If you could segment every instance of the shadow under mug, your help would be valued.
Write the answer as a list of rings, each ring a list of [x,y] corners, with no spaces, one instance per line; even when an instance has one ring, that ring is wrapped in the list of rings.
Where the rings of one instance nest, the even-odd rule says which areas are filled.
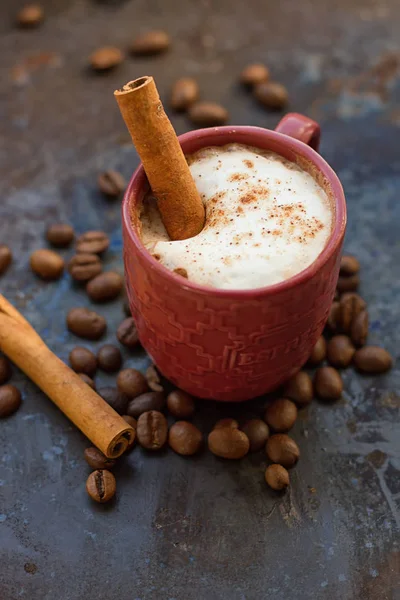
[[[337,284],[341,251],[346,225],[346,208],[343,190],[337,175],[318,153],[320,130],[318,124],[304,116],[293,113],[285,116],[274,131],[250,126],[228,126],[191,131],[178,138],[186,155],[206,146],[217,146],[234,142],[272,151],[308,170],[326,190],[331,201],[334,216],[331,235],[323,251],[311,265],[293,277],[274,285],[250,290],[230,290],[210,288],[193,283],[166,269],[145,249],[140,240],[136,207],[148,190],[148,184],[142,165],[134,172],[124,197],[122,211],[125,274],[130,307],[137,326],[141,343],[159,369],[173,384],[195,396],[223,401],[243,401],[273,390],[300,369],[307,359],[326,322]]]

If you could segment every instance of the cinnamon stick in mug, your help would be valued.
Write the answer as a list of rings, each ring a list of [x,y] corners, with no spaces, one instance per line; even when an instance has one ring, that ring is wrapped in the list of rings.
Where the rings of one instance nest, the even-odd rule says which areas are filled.
[[[31,380],[37,384],[60,409],[91,441],[98,448],[109,458],[116,458],[124,452],[134,439],[135,431],[111,407],[74,372],[55,355],[51,351],[37,333],[18,311],[0,294],[0,348]]]
[[[157,200],[163,222],[169,235],[172,240],[180,240],[192,237],[200,233],[204,225],[205,215],[204,207],[177,137],[170,121],[165,113],[153,78],[145,76],[128,83],[114,93],[124,120],[141,160],[152,190]]]

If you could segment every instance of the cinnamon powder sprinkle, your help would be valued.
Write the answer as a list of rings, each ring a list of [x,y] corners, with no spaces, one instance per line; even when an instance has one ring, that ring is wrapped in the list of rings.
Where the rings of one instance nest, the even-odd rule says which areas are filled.
[[[251,160],[245,159],[244,158],[243,162],[245,165],[246,166],[250,169],[254,168],[254,164]]]
[[[249,178],[249,175],[244,173],[233,173],[228,179],[228,181],[233,182],[238,181],[245,180]]]
[[[253,192],[249,192],[240,197],[239,201],[243,204],[245,204],[255,202],[257,201],[257,195]]]
[[[186,269],[182,268],[177,268],[172,271],[176,274],[181,276],[187,279],[188,279],[188,274]]]

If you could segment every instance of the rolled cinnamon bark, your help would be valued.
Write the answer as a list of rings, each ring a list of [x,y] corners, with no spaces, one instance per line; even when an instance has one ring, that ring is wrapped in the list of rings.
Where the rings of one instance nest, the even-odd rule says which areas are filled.
[[[152,190],[157,200],[163,222],[169,235],[172,240],[180,240],[192,237],[200,233],[204,225],[205,215],[204,207],[175,132],[164,110],[153,78],[145,76],[128,83],[114,93],[122,115],[141,160]]]
[[[134,430],[97,394],[74,372],[55,355],[50,350],[24,317],[0,294],[0,348],[31,380],[35,382],[60,409],[91,441],[98,448],[109,458],[116,458],[122,454],[133,440],[135,435]]]

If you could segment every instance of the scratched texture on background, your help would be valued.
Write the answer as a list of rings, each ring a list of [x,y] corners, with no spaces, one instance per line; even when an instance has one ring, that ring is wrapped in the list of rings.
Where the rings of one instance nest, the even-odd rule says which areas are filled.
[[[0,12],[1,123],[0,200],[0,242],[10,244],[17,260],[0,283],[1,292],[14,302],[63,360],[78,341],[65,330],[65,314],[71,306],[88,304],[85,295],[64,278],[55,284],[40,284],[28,269],[29,252],[43,245],[43,227],[56,220],[68,220],[80,231],[105,228],[113,240],[106,266],[122,269],[119,203],[109,203],[98,195],[95,178],[104,167],[117,167],[127,178],[139,162],[127,136],[111,92],[123,82],[145,74],[153,74],[165,99],[171,81],[182,73],[198,77],[203,98],[223,102],[231,113],[231,123],[275,127],[280,115],[265,113],[237,84],[237,74],[249,61],[266,61],[275,78],[289,87],[292,109],[320,120],[323,132],[322,153],[341,177],[347,194],[349,218],[346,249],[358,255],[363,266],[361,292],[369,304],[372,340],[398,356],[400,271],[400,155],[399,62],[400,4],[395,0],[320,0],[268,2],[264,0],[133,1],[43,0],[47,17],[42,29],[21,32],[12,27],[17,1],[2,0]],[[279,600],[390,600],[400,598],[399,509],[400,500],[399,373],[396,369],[384,377],[361,377],[347,370],[343,400],[327,407],[316,402],[300,416],[293,433],[303,457],[292,474],[292,490],[282,498],[267,490],[263,480],[264,456],[252,456],[232,465],[206,453],[191,461],[168,452],[150,456],[136,449],[117,468],[118,496],[112,506],[93,506],[83,489],[88,470],[81,455],[87,443],[54,406],[19,372],[13,377],[24,393],[22,410],[0,424],[0,599],[125,600],[248,600],[268,598]],[[126,60],[116,72],[98,78],[87,71],[86,58],[96,47],[111,43],[125,48],[136,33],[151,27],[168,29],[174,41],[172,52],[154,60]],[[222,408],[207,403],[195,419],[205,430],[219,416],[251,415],[257,406]],[[120,301],[99,308],[109,321],[108,342],[123,314]],[[141,352],[126,356],[125,365],[145,369],[148,359]],[[183,115],[172,119],[180,134],[190,127]],[[101,374],[98,379],[104,386],[111,378]]]

